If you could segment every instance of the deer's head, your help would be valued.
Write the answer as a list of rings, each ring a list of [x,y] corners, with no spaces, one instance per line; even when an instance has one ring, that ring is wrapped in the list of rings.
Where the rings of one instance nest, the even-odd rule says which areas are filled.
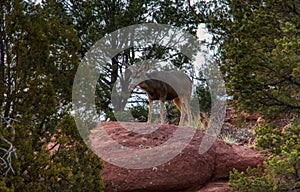
[[[134,66],[132,65],[127,68],[131,71],[131,77],[129,85],[129,87],[132,91],[138,84],[147,79],[146,77],[146,73],[149,69],[149,64],[144,62],[144,64],[143,62],[139,69],[138,69]]]

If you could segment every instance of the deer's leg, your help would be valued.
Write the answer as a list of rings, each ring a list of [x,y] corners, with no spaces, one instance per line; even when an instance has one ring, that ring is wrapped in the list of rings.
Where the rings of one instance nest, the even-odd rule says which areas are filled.
[[[164,101],[161,101],[160,99],[160,116],[161,124],[164,124]]]
[[[181,111],[181,116],[179,125],[183,125],[185,120],[186,115],[188,119],[188,125],[191,125],[192,121],[192,118],[190,106],[189,98],[183,97],[181,99],[182,110]]]
[[[180,113],[180,121],[181,121],[182,117],[181,117],[183,108],[182,104],[178,96],[177,98],[173,99],[173,101],[178,109],[179,109]],[[180,124],[181,126],[182,122],[179,122],[179,126]]]
[[[179,125],[180,126],[184,124],[185,117],[186,113],[186,104],[183,98],[180,99],[181,103],[181,112],[180,110],[181,113]]]
[[[190,103],[189,99],[187,99],[187,109],[188,123],[189,127],[192,123],[192,116],[191,112]]]
[[[152,111],[153,104],[153,100],[149,99],[149,104],[148,117],[147,123],[151,123]]]
[[[175,104],[180,111],[181,111],[181,102],[179,98],[178,97],[174,99],[173,100],[174,104]]]
[[[180,119],[179,126],[182,126],[184,123],[185,115],[185,111],[182,107]]]

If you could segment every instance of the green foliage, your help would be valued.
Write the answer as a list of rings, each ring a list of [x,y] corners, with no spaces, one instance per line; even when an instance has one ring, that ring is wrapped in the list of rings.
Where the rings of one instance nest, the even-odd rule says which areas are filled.
[[[171,124],[179,124],[180,118],[180,111],[176,105],[175,105],[173,101],[167,101],[165,107],[166,105],[166,122],[170,123]]]
[[[196,13],[196,7],[188,2],[181,0],[176,2],[170,1],[151,1],[147,0],[137,1],[110,1],[100,2],[96,0],[90,1],[72,1],[73,4],[65,3],[74,19],[75,28],[82,42],[80,53],[83,56],[91,47],[94,43],[106,34],[110,33],[116,30],[130,25],[150,22],[164,24],[168,24],[182,28],[195,35],[200,20]],[[132,47],[119,53],[107,63],[100,66],[102,75],[101,73],[96,89],[96,103],[97,111],[102,115],[105,120],[109,119],[114,120],[113,114],[113,109],[117,111],[121,111],[125,109],[128,99],[121,96],[124,95],[130,95],[128,88],[130,76],[124,69],[129,65],[137,64],[141,60],[149,58],[164,61],[168,61],[180,69],[191,68],[188,58],[181,53],[177,53],[172,47],[162,47],[155,45],[145,45],[145,47]],[[111,93],[115,91],[120,94],[120,97],[114,96],[117,106],[112,107],[111,102]],[[116,42],[117,38],[110,42],[113,47],[115,43],[119,44],[124,42]],[[189,42],[186,46],[192,45]]]
[[[268,178],[262,176],[263,174],[262,170],[259,166],[258,168],[248,168],[246,172],[247,173],[242,172],[238,172],[235,168],[230,175],[229,187],[234,191],[253,192],[259,191],[266,192],[275,191],[271,189],[273,188],[272,187]]]
[[[191,101],[191,108],[192,112],[197,113],[199,109],[193,107],[198,106],[200,107],[200,112],[204,112],[206,113],[210,112],[211,106],[211,95],[209,89],[210,88],[206,85],[202,85],[197,86],[194,96]],[[194,102],[198,102],[198,104],[194,104]]]
[[[86,145],[81,138],[76,128],[75,122],[70,116],[66,116],[57,126],[57,135],[55,135],[57,141],[59,145],[58,149],[52,156],[51,161],[46,165],[50,167],[46,171],[48,178],[48,182],[54,182],[49,186],[56,186],[53,188],[58,189],[72,191],[83,191],[81,190],[101,191],[104,187],[101,177],[102,164],[98,156],[88,149]]]
[[[262,149],[267,149],[271,152],[275,154],[286,153],[291,153],[293,149],[294,150],[298,150],[300,149],[298,145],[300,141],[299,134],[300,136],[300,124],[299,120],[296,120],[293,122],[283,130],[276,129],[276,127],[275,126],[271,124],[267,124],[260,126],[256,132],[257,138],[257,146]]]
[[[260,148],[268,149],[271,153],[278,154],[281,152],[280,146],[281,147],[284,143],[284,135],[280,129],[276,128],[276,125],[270,124],[264,124],[260,126],[259,126],[257,130],[256,129],[257,142],[256,142],[258,146],[262,147]]]
[[[18,170],[17,174],[10,177],[16,191],[56,191],[80,191],[84,190],[101,191],[104,187],[101,177],[102,164],[97,156],[88,148],[81,138],[78,132],[74,121],[70,116],[66,115],[57,125],[52,133],[48,133],[51,138],[48,142],[46,137],[35,141],[32,135],[27,135],[23,134],[24,138],[18,138],[15,146],[19,149],[18,154],[21,158],[22,162],[17,162]],[[23,125],[16,125],[16,135],[20,135],[19,130],[24,132]],[[24,141],[19,144],[20,141]]]
[[[71,104],[71,94],[74,77],[80,60],[95,42],[105,35],[128,25],[143,23],[149,21],[172,24],[186,29],[195,33],[199,21],[196,17],[195,7],[182,1],[175,3],[171,1],[157,2],[145,0],[139,1],[75,1],[47,0],[38,4],[30,3],[34,1],[15,0],[11,1],[5,0],[0,2],[1,11],[0,36],[0,93],[0,115],[10,121],[10,127],[1,121],[0,128],[0,135],[12,142],[12,149],[16,149],[17,157],[11,159],[14,172],[10,171],[7,175],[2,176],[0,182],[0,191],[102,191],[104,187],[101,177],[102,164],[99,158],[89,150],[81,137],[87,138],[88,130],[78,132],[74,121],[68,114]],[[110,101],[114,83],[120,77],[123,92],[129,91],[126,82],[130,76],[123,71],[124,60],[128,64],[132,64],[138,60],[135,48],[131,48],[119,54],[108,63],[99,78],[95,98],[97,109],[106,114],[105,118],[114,118]],[[147,113],[144,107],[136,107],[130,110],[134,117],[145,118]],[[0,146],[7,148],[9,144],[0,139]],[[120,108],[125,107],[126,102],[123,98],[120,103]],[[184,58],[178,57],[177,63],[187,60]],[[164,54],[169,51],[162,50],[162,54],[169,55],[173,54]]]
[[[229,95],[237,109],[249,112],[257,112],[263,115],[267,122],[271,122],[275,119],[285,118],[294,121],[290,127],[283,132],[277,125],[270,123],[260,126],[256,132],[258,147],[268,151],[273,155],[265,163],[265,169],[248,169],[246,174],[235,171],[231,174],[230,185],[236,191],[299,191],[299,124],[298,120],[300,109],[300,81],[299,77],[300,59],[299,13],[300,9],[299,3],[291,0],[284,1],[278,0],[270,0],[264,1],[254,0],[236,1],[223,0],[221,1],[198,2],[202,7],[208,29],[213,35],[213,47],[219,48],[215,56],[225,79]]]
[[[14,192],[14,187],[12,186],[7,186],[7,183],[8,185],[7,179],[2,177],[0,183],[0,191],[5,192]]]
[[[72,83],[79,61],[78,54],[80,46],[80,41],[64,6],[61,1],[49,0],[41,6],[33,4],[20,0],[0,1],[2,22],[0,23],[1,37],[0,45],[1,49],[0,66],[0,87],[1,91],[0,100],[0,115],[5,117],[9,122],[9,126],[1,121],[0,130],[1,138],[5,138],[12,143],[12,147],[16,149],[17,157],[12,156],[11,162],[14,170],[5,175],[5,170],[1,169],[0,191],[102,191],[104,187],[101,177],[102,164],[99,158],[89,150],[81,138],[73,120],[67,113],[70,108]],[[8,143],[1,139],[1,147],[7,147]]]
[[[130,112],[134,118],[140,120],[138,121],[143,121],[143,122],[147,121],[148,112],[148,108],[145,106],[141,105],[139,106],[135,106],[131,108],[130,107]]]
[[[257,191],[295,191],[300,189],[300,136],[300,122],[295,120],[289,127],[285,129],[284,133],[278,130],[276,130],[274,126],[268,124],[260,127],[257,133],[258,139],[257,143],[260,148],[265,149],[273,153],[273,156],[266,160],[265,165],[264,164],[265,169],[263,171],[260,167],[258,168],[248,168],[246,173],[242,172],[241,173],[236,170],[233,171],[230,176],[230,187],[235,191],[250,191],[248,192]]]
[[[267,117],[273,118],[280,115],[292,113],[297,114],[300,108],[299,97],[300,85],[298,72],[300,64],[299,51],[299,14],[296,14],[300,9],[299,5],[293,1],[281,1],[277,0],[259,1],[227,1],[225,0],[211,11],[207,10],[207,24],[214,37],[214,45],[218,46],[220,50],[216,56],[219,60],[220,66],[225,78],[229,94],[238,108],[244,110],[251,112],[259,112]],[[207,6],[213,7],[215,2],[211,1]]]
[[[199,23],[200,23],[202,18],[197,14],[197,8],[195,4],[192,5],[189,1],[181,0],[176,1],[176,2],[168,0],[164,1],[159,1],[153,2],[155,1],[150,1],[148,5],[148,10],[151,15],[150,21],[154,22],[155,23],[159,23],[168,24],[174,26],[181,27],[192,34],[195,34]]]

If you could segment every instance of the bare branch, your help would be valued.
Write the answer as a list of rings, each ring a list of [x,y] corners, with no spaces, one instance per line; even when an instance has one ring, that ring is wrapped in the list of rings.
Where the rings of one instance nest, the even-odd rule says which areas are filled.
[[[0,148],[0,150],[5,152],[0,158],[2,162],[2,164],[1,164],[6,170],[4,175],[7,176],[7,174],[11,171],[14,175],[15,173],[15,172],[12,166],[12,156],[16,156],[14,157],[17,158],[16,149],[11,142],[10,142],[2,136],[0,136],[0,139],[9,145],[9,147],[8,149],[2,148]]]
[[[5,148],[6,147],[0,147],[0,152],[1,156],[0,157],[0,161],[3,163],[0,163],[0,167],[1,165],[5,171],[6,172],[2,174],[6,176],[7,176],[8,173],[11,172],[14,174],[15,174],[15,172],[12,165],[12,157],[13,155],[16,159],[17,157],[16,149],[13,144],[2,135],[1,134],[0,139],[1,141],[5,143],[5,145],[9,145]],[[10,120],[16,121],[15,120],[10,118],[6,118],[2,116],[0,116],[0,120],[1,118],[9,129],[10,127],[13,131],[13,136],[15,136],[15,130],[10,123]],[[2,172],[2,169],[1,170]]]

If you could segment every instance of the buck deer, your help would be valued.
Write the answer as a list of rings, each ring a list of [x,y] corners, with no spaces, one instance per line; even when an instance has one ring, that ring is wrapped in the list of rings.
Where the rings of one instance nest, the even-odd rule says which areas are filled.
[[[164,104],[166,100],[172,100],[181,112],[179,125],[183,125],[186,116],[187,114],[188,120],[188,125],[191,125],[191,119],[192,121],[190,106],[190,100],[192,88],[192,82],[190,78],[184,73],[180,71],[157,71],[146,73],[149,69],[149,64],[144,62],[138,70],[134,66],[130,66],[127,68],[131,71],[132,75],[131,74],[130,89],[133,90],[137,85],[146,92],[148,97],[149,103],[148,119],[147,123],[151,123],[151,119],[153,106],[153,100],[160,100],[160,116],[161,124],[165,123],[164,122]]]

